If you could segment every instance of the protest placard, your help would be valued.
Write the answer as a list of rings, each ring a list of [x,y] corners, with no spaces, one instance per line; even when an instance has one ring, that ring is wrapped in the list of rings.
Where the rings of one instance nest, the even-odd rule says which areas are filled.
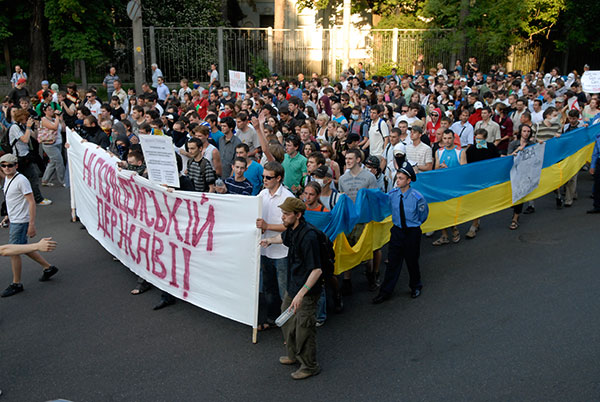
[[[179,173],[177,167],[177,163],[173,146],[172,138],[164,135],[140,135],[139,137],[148,173],[149,180],[158,184],[164,184],[171,187],[179,188]]]
[[[92,143],[83,142],[75,132],[68,130],[68,149],[73,200],[77,215],[88,231],[100,244],[133,272],[162,290],[202,308],[239,322],[257,327],[259,270],[260,252],[259,248],[260,232],[256,227],[256,218],[261,215],[261,205],[259,197],[251,197],[178,191],[172,192],[130,171],[117,169],[116,163],[118,159]]]
[[[526,196],[538,187],[540,180],[546,143],[530,146],[517,153],[514,158],[513,165],[510,172],[510,176],[512,193],[512,200],[513,205]]]
[[[583,91],[589,93],[600,93],[600,71],[585,71],[581,79],[582,87]]]
[[[244,72],[229,70],[230,88],[231,91],[246,94],[246,73]]]

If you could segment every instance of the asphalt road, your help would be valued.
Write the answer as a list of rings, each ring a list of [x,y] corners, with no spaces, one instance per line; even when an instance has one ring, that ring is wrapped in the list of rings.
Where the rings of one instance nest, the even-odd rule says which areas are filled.
[[[155,289],[137,297],[128,294],[135,284],[135,276],[103,250],[78,224],[69,223],[68,190],[47,188],[44,192],[56,204],[38,208],[38,234],[58,239],[59,248],[47,258],[61,270],[50,282],[38,283],[40,271],[32,261],[24,262],[24,293],[0,301],[0,401],[36,402],[59,398],[78,401],[429,401],[600,401],[600,304],[597,299],[600,286],[599,215],[585,215],[590,206],[591,177],[580,172],[579,199],[571,209],[555,210],[552,195],[536,201],[537,213],[523,216],[519,230],[509,231],[510,210],[484,218],[476,239],[434,248],[425,237],[422,250],[423,295],[417,300],[410,300],[405,270],[393,299],[377,307],[369,303],[372,298],[360,269],[352,273],[356,292],[345,300],[346,309],[342,314],[331,316],[318,333],[319,357],[323,373],[300,383],[289,378],[293,368],[279,365],[278,357],[284,353],[281,334],[277,329],[259,334],[259,344],[252,345],[250,328],[182,302],[160,311],[151,310],[161,294]],[[4,257],[0,277],[2,289],[11,282],[10,261]],[[0,242],[6,243],[9,231],[0,229]],[[460,228],[463,235],[469,227],[467,223]]]

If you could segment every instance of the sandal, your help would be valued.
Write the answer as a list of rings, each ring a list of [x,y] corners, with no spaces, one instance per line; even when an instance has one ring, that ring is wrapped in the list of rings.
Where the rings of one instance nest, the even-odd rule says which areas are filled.
[[[458,243],[459,242],[461,238],[460,233],[457,227],[454,227],[452,233],[453,235],[452,240],[454,243]]]
[[[465,236],[469,239],[472,239],[476,237],[477,232],[479,229],[479,227],[473,226],[471,226],[469,230],[466,234]]]
[[[138,295],[143,293],[147,291],[152,287],[150,283],[146,281],[144,281],[142,282],[137,284],[137,285],[131,292],[132,295]]]
[[[510,225],[508,229],[515,230],[519,227],[519,225],[518,221],[515,221],[513,220]]]
[[[274,325],[270,325],[269,323],[258,324],[257,330],[260,332],[265,331],[271,329],[275,327]]]
[[[437,246],[448,244],[449,242],[448,238],[444,236],[441,236],[441,237],[432,243],[432,245]]]

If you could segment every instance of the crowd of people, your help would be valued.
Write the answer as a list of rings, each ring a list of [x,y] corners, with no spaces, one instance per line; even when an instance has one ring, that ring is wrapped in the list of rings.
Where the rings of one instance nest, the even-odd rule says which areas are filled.
[[[108,96],[101,100],[96,87],[80,90],[75,83],[68,83],[64,91],[44,80],[35,90],[20,67],[15,72],[13,89],[2,102],[3,151],[12,155],[1,165],[4,177],[14,168],[24,177],[19,188],[30,208],[52,203],[41,194],[40,186],[69,186],[64,147],[66,126],[78,132],[82,137],[121,158],[121,167],[144,175],[146,169],[139,141],[141,135],[167,135],[172,138],[181,176],[181,190],[261,196],[264,214],[256,221],[265,239],[275,239],[302,218],[303,211],[331,211],[342,193],[354,201],[360,189],[376,189],[391,194],[401,189],[402,195],[389,197],[400,203],[400,211],[393,204],[395,230],[392,234],[393,243],[405,254],[388,259],[392,265],[401,265],[404,257],[409,264],[411,295],[418,298],[422,289],[418,267],[418,248],[422,233],[407,229],[421,226],[427,202],[417,192],[405,193],[420,172],[450,168],[520,152],[526,147],[592,123],[600,112],[598,94],[583,93],[579,74],[575,70],[563,76],[557,67],[548,72],[508,72],[500,63],[482,72],[475,57],[448,69],[440,63],[426,72],[421,56],[411,74],[399,74],[394,68],[388,76],[369,76],[361,66],[343,71],[337,78],[315,74],[283,80],[275,73],[264,79],[248,75],[246,94],[234,93],[219,78],[216,64],[211,66],[208,85],[182,78],[177,85],[170,88],[157,65],[152,65],[152,81],[142,85],[141,92],[125,87],[112,66],[103,83]],[[288,235],[262,249],[260,330],[273,326],[283,300],[288,306],[303,286],[290,264]],[[379,249],[367,263],[366,275],[370,291],[380,290],[373,303],[380,303],[388,299],[397,280],[390,268],[383,286],[378,279],[382,253]],[[321,326],[327,318],[326,292],[311,291],[312,286],[305,284],[314,308],[314,326]],[[557,208],[570,207],[577,198],[577,174],[555,192]],[[340,286],[334,283],[331,311],[343,310],[342,296],[352,294],[351,270],[344,272]],[[441,246],[462,240],[457,226],[442,230],[432,245]],[[514,205],[509,229],[518,230],[520,215],[536,212],[534,203]],[[365,225],[357,225],[347,237],[351,245],[357,242]],[[471,239],[477,236],[480,220],[473,221],[464,236]],[[17,275],[4,296],[19,292]],[[175,300],[163,294],[158,309],[172,304]],[[141,280],[132,294],[143,293],[150,286]],[[288,226],[282,218],[286,213],[300,215]],[[596,197],[591,213],[600,212],[600,197]],[[20,221],[12,219],[10,204],[7,210],[11,228]],[[596,172],[598,146],[589,172]],[[298,198],[305,207],[286,201],[290,198]],[[284,365],[296,360],[291,355]]]

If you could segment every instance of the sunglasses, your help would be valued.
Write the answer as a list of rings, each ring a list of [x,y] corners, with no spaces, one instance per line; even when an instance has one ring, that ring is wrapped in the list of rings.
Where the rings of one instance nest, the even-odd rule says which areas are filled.
[[[15,164],[1,164],[0,167],[3,168],[11,168],[17,165]]]
[[[277,176],[273,176],[263,175],[263,179],[266,180],[271,180],[275,178]]]

